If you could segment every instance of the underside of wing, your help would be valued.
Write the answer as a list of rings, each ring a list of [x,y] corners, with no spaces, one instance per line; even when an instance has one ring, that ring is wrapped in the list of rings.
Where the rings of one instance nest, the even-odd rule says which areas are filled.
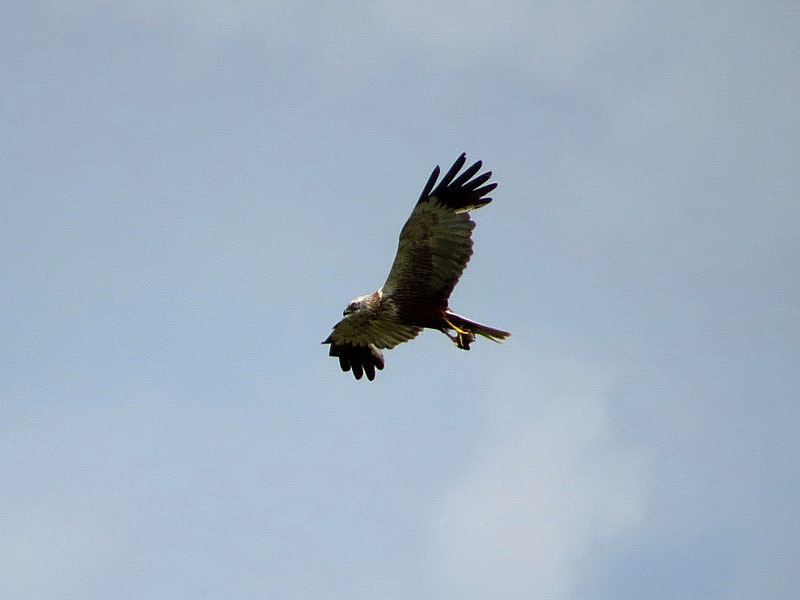
[[[375,369],[382,370],[384,366],[383,356],[379,349],[388,349],[414,338],[422,331],[420,327],[405,325],[365,315],[354,313],[346,317],[334,326],[333,331],[323,343],[331,345],[329,355],[338,357],[342,371],[352,371],[356,379],[360,379],[365,371],[369,380],[373,380],[375,376]]]
[[[438,184],[439,166],[434,169],[411,215],[401,231],[397,254],[382,292],[392,295],[402,313],[404,307],[425,305],[443,309],[447,307],[448,299],[472,255],[471,233],[475,225],[466,212],[487,205],[492,199],[485,196],[497,186],[493,183],[485,185],[493,173],[488,172],[475,176],[483,164],[478,161],[458,175],[466,160],[463,153]]]
[[[391,349],[399,344],[413,339],[421,332],[421,328],[396,322],[366,314],[354,313],[347,316],[334,326],[332,334],[328,337],[334,343],[349,343],[362,346],[372,345],[381,349]]]

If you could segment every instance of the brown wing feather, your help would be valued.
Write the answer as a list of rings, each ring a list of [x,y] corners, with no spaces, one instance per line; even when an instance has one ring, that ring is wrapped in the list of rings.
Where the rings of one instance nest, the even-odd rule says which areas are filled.
[[[401,343],[411,340],[421,332],[421,328],[399,323],[370,314],[354,313],[345,317],[335,325],[329,339],[335,343],[348,343],[362,346],[373,345],[378,348],[385,349],[390,349]]]
[[[328,355],[338,357],[342,371],[352,371],[356,379],[360,379],[365,371],[369,380],[373,380],[375,376],[375,369],[383,370],[384,358],[379,348],[390,349],[401,343],[413,339],[421,332],[421,328],[397,323],[372,315],[354,313],[347,316],[334,326],[333,331],[323,343],[332,345]]]
[[[422,303],[439,308],[445,308],[451,293],[464,270],[472,254],[471,232],[476,224],[470,220],[467,211],[481,207],[492,201],[485,195],[496,187],[495,183],[484,185],[491,177],[490,171],[473,178],[483,165],[479,160],[457,177],[467,158],[463,153],[455,162],[435,188],[439,167],[435,168],[425,186],[418,202],[401,232],[396,256],[388,277],[382,289],[385,295],[391,296],[403,313],[403,307]]]

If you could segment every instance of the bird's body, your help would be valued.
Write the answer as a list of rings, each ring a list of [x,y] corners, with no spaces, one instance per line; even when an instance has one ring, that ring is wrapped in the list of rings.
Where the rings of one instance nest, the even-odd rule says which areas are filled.
[[[330,355],[338,357],[343,371],[351,370],[358,380],[365,371],[369,380],[374,379],[376,369],[384,369],[384,360],[380,349],[389,349],[418,335],[424,328],[437,329],[446,334],[459,348],[467,350],[478,334],[497,342],[509,336],[508,332],[491,328],[469,320],[450,311],[448,304],[450,295],[472,255],[471,232],[475,225],[467,211],[479,208],[492,201],[485,196],[498,184],[483,185],[491,178],[491,171],[474,177],[481,167],[482,162],[476,162],[456,178],[467,159],[463,153],[434,189],[440,167],[435,168],[424,188],[419,200],[401,232],[397,253],[385,285],[375,293],[353,299],[344,311],[343,317],[323,344],[331,344]]]

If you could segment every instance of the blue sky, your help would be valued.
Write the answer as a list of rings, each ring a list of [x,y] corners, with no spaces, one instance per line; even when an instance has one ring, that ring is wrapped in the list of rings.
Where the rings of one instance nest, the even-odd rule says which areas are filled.
[[[48,0],[10,3],[1,27],[3,97],[0,101],[0,309],[0,596],[11,599],[266,598],[297,599],[708,599],[793,598],[800,581],[799,359],[800,153],[800,10],[795,3],[501,2],[268,2]],[[382,285],[395,251],[397,235],[434,164],[449,165],[461,151],[485,162],[499,184],[493,204],[474,213],[476,253],[450,302],[457,312],[514,333],[503,346],[479,341],[465,354],[435,331],[386,353],[387,367],[371,384],[342,373],[321,343],[349,300]]]

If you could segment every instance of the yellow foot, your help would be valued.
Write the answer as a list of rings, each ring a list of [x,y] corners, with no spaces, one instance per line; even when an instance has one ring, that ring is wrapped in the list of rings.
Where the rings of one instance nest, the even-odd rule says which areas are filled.
[[[464,334],[458,332],[457,336],[456,345],[461,349],[468,350],[470,349],[470,345],[475,339],[474,334],[468,332]]]
[[[475,335],[471,332],[461,329],[456,326],[446,317],[444,317],[445,323],[456,332],[455,336],[448,335],[460,349],[469,350],[470,345],[475,339]]]
[[[464,335],[468,335],[469,333],[468,331],[464,330],[461,329],[456,326],[446,317],[444,317],[444,321],[448,326],[459,334]]]

